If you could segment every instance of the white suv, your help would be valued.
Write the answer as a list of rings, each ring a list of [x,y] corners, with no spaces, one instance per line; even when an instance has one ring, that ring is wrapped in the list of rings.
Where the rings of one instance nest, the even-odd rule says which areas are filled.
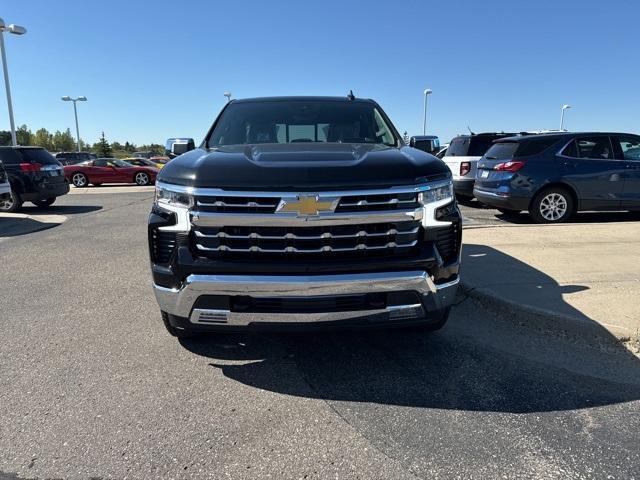
[[[442,160],[445,162],[452,172],[454,186],[454,190],[457,196],[462,197],[472,198],[477,168],[477,162],[486,152],[490,147],[495,139],[518,135],[514,133],[484,133],[458,136],[452,139]]]

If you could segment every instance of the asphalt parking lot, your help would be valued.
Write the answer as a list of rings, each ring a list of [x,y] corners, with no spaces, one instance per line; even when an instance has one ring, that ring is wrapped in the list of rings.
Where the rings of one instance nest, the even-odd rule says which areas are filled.
[[[219,335],[178,342],[164,331],[150,286],[147,255],[146,219],[152,200],[151,190],[63,196],[49,212],[67,219],[44,230],[0,239],[2,270],[0,298],[0,478],[408,478],[640,478],[640,455],[637,442],[640,420],[640,361],[622,349],[613,353],[594,350],[514,324],[461,296],[446,329],[429,336],[408,331],[295,334]],[[463,205],[468,226],[508,221],[492,210]]]

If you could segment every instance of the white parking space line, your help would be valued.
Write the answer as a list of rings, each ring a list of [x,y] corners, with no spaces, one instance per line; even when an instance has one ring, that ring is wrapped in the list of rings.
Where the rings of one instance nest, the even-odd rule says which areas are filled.
[[[113,186],[106,186],[94,187],[94,186],[79,188],[71,186],[69,194],[99,194],[122,193],[129,193],[154,192],[154,186],[121,185],[115,185]]]

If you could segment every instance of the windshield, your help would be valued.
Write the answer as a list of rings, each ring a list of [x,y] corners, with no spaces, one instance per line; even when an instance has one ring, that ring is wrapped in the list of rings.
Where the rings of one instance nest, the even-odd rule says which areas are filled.
[[[117,159],[115,160],[111,160],[110,163],[111,163],[118,167],[131,167],[131,164],[127,162],[122,160]]]
[[[208,141],[208,147],[231,145],[275,143],[369,143],[396,146],[396,139],[390,127],[385,121],[382,114],[372,103],[358,102],[290,100],[286,101],[242,102],[230,104],[224,111]]]

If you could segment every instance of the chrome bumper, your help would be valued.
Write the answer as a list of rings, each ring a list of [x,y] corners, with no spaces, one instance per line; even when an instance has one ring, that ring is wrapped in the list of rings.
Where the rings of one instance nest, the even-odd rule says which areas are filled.
[[[422,318],[429,313],[445,308],[453,303],[459,279],[440,285],[434,284],[429,275],[423,271],[386,272],[363,274],[279,276],[253,275],[189,275],[181,289],[172,289],[154,285],[155,294],[161,310],[179,317],[188,318],[193,325],[219,325],[244,326],[254,323],[303,323],[345,320],[364,317],[377,321],[398,321]],[[416,291],[422,299],[422,303],[389,306],[383,309],[312,313],[265,313],[235,312],[227,310],[197,309],[192,308],[201,295],[218,295],[225,296],[246,295],[258,298],[263,297],[312,297],[367,293],[387,293],[397,291]]]

